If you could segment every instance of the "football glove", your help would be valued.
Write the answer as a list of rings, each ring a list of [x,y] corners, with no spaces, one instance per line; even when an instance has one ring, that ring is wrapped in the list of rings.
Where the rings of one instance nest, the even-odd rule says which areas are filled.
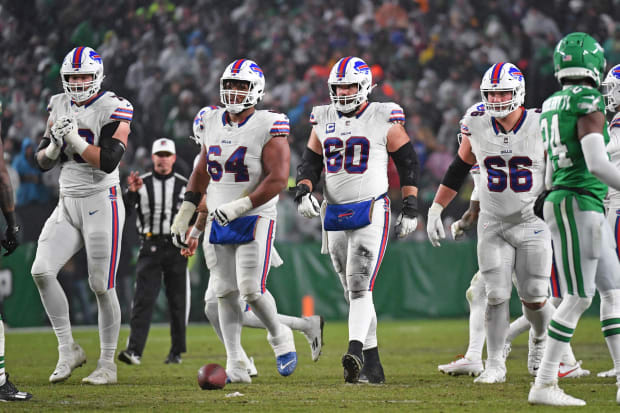
[[[320,215],[320,206],[318,201],[311,192],[309,187],[305,184],[298,184],[295,188],[295,195],[294,199],[298,206],[298,213],[303,216],[307,218],[311,218],[316,217]]]
[[[253,208],[250,198],[246,196],[242,198],[226,203],[217,208],[211,213],[211,217],[219,224],[222,226],[226,226],[232,221],[236,219],[247,212]]]
[[[194,203],[187,201],[183,201],[174,219],[170,229],[172,237],[173,243],[177,248],[188,248],[185,240],[190,221],[196,209],[196,205]]]
[[[414,231],[417,227],[418,220],[417,219],[418,210],[417,207],[417,197],[411,195],[404,198],[403,201],[402,211],[397,218],[395,226],[396,232],[398,238],[402,238]]]
[[[436,247],[440,246],[440,239],[445,239],[445,233],[443,225],[441,218],[441,214],[444,208],[438,203],[434,202],[430,208],[429,207],[427,222],[427,233],[430,241],[433,246]]]
[[[3,255],[6,256],[12,254],[19,245],[19,242],[17,238],[17,235],[21,228],[17,225],[11,225],[7,227],[5,233],[5,239],[1,241],[1,245],[6,249],[6,253]]]
[[[461,220],[458,220],[452,224],[450,228],[453,239],[456,240],[460,238],[464,235],[465,231],[465,230],[461,225]]]

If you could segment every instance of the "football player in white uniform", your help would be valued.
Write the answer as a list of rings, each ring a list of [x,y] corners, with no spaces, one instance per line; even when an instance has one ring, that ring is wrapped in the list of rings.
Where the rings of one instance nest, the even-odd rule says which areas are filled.
[[[325,209],[322,215],[324,234],[327,238],[327,249],[344,289],[345,297],[349,304],[349,347],[342,359],[345,382],[360,382],[383,383],[385,379],[379,356],[376,332],[377,322],[372,292],[387,244],[390,221],[390,201],[387,196],[388,184],[387,173],[388,155],[392,157],[398,170],[402,190],[403,208],[396,222],[397,235],[402,238],[417,228],[417,178],[419,166],[416,153],[404,128],[405,116],[401,107],[394,103],[367,102],[373,86],[370,68],[362,59],[350,56],[340,59],[331,70],[328,81],[331,105],[313,107],[310,121],[313,126],[303,158],[297,172],[296,200],[300,214],[309,218],[319,216],[321,208],[312,193],[319,181],[321,173],[325,167]]]
[[[264,95],[265,78],[261,68],[253,61],[239,58],[227,66],[220,80],[220,97],[225,108],[206,112],[203,116],[206,133],[203,137],[200,159],[190,178],[184,202],[174,220],[171,231],[179,244],[183,245],[190,220],[206,191],[206,200],[211,219],[208,224],[209,242],[204,244],[206,261],[211,274],[213,287],[218,298],[218,313],[227,355],[227,375],[231,382],[251,382],[242,354],[241,340],[242,312],[239,303],[240,298],[250,305],[254,313],[267,328],[269,341],[275,353],[278,372],[284,376],[292,375],[298,362],[292,331],[279,321],[274,297],[264,293],[272,255],[278,194],[285,188],[288,178],[290,155],[287,139],[290,130],[288,118],[282,114],[264,110],[256,110],[255,106]]]
[[[616,65],[610,69],[602,85],[602,90],[606,106],[606,111],[613,114],[613,119],[609,124],[608,129],[610,140],[607,146],[607,151],[615,167],[620,169],[620,65]],[[610,185],[607,197],[606,210],[607,220],[611,227],[616,243],[616,251],[620,260],[620,191],[615,190]],[[610,370],[598,373],[598,377],[616,377],[615,368],[610,369]]]
[[[48,170],[60,162],[60,197],[58,205],[46,222],[39,237],[36,255],[32,268],[32,275],[59,343],[59,361],[49,380],[53,383],[67,379],[73,370],[86,362],[86,354],[73,339],[66,296],[57,278],[57,273],[78,250],[85,246],[88,263],[88,279],[91,290],[96,293],[101,354],[94,372],[82,380],[83,383],[98,384],[117,383],[117,376],[114,358],[120,326],[120,308],[115,289],[117,267],[120,254],[121,238],[125,217],[124,205],[120,200],[118,165],[125,150],[133,114],[132,104],[111,92],[99,90],[104,77],[102,60],[97,52],[88,47],[77,47],[70,51],[63,60],[61,74],[64,93],[52,96],[48,107],[49,117],[46,132],[36,155],[37,162],[41,169]]]
[[[474,381],[478,383],[499,383],[505,381],[506,371],[503,349],[509,326],[509,300],[512,287],[511,275],[514,269],[517,290],[523,304],[524,314],[532,326],[534,345],[529,351],[543,354],[546,329],[553,312],[553,306],[547,301],[551,258],[551,241],[547,225],[533,213],[533,203],[544,186],[545,152],[538,125],[539,111],[522,108],[525,94],[524,78],[520,70],[510,63],[498,63],[489,68],[480,85],[483,103],[472,107],[461,121],[462,140],[457,155],[443,179],[428,214],[427,231],[432,245],[439,246],[440,239],[445,237],[440,215],[442,211],[455,196],[472,165],[478,162],[481,173],[479,193],[481,211],[478,223],[478,260],[480,272],[485,283],[487,298],[487,348],[488,358],[484,372]],[[541,359],[530,354],[529,359]]]

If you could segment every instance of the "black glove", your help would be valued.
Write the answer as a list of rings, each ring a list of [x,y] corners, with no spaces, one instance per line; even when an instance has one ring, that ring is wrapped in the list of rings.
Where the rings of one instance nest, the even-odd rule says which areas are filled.
[[[544,203],[547,197],[551,191],[549,190],[544,190],[537,197],[533,206],[533,211],[535,215],[544,220],[543,211]]]
[[[411,195],[403,199],[402,214],[410,218],[414,218],[417,217],[418,213],[418,204],[417,199],[415,196]]]
[[[6,249],[6,253],[3,255],[6,256],[12,254],[19,245],[19,242],[17,238],[17,234],[20,230],[20,227],[17,225],[8,225],[5,234],[5,239],[1,241],[1,245]]]
[[[296,192],[295,193],[294,200],[298,205],[300,203],[303,196],[307,194],[311,193],[309,186],[305,184],[299,184],[295,187],[292,187],[288,190]]]

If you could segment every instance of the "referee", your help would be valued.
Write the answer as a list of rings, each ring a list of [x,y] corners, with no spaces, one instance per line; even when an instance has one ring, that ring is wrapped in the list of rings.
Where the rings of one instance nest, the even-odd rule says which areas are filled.
[[[139,365],[146,342],[152,317],[153,308],[163,280],[170,313],[171,349],[164,363],[181,364],[181,353],[186,352],[186,327],[188,319],[190,303],[189,274],[187,270],[187,260],[172,243],[170,232],[172,220],[183,200],[187,179],[174,171],[173,167],[176,160],[175,144],[171,139],[161,138],[153,143],[152,151],[153,171],[140,176],[133,171],[127,179],[128,189],[125,195],[127,214],[136,209],[138,217],[137,227],[141,240],[141,245],[137,265],[137,275],[130,322],[130,333],[127,349],[119,353],[118,359],[128,364]]]

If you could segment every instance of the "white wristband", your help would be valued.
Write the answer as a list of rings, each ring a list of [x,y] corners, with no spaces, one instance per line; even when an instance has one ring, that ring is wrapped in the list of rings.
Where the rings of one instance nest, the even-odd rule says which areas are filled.
[[[49,145],[45,148],[45,153],[44,151],[45,156],[49,158],[50,159],[55,160],[59,157],[60,153],[60,149],[52,140]]]
[[[195,227],[192,227],[192,229],[190,232],[189,237],[198,239],[201,235],[203,232],[203,230],[201,230]]]
[[[89,143],[84,140],[80,139],[78,140],[74,140],[74,142],[72,142],[72,145],[74,150],[78,155],[82,155],[86,149],[89,145]]]

